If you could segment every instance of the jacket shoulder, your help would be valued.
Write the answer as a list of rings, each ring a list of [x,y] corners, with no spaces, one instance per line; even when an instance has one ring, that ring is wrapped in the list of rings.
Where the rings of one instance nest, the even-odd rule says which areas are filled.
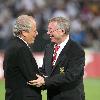
[[[81,55],[79,54],[81,53],[85,54],[84,50],[82,46],[76,42],[72,40],[70,42],[70,47],[69,47],[71,54],[75,55],[73,54],[77,55],[75,54],[79,55],[77,54]]]
[[[24,42],[22,41],[16,37],[12,37],[14,38],[11,38],[8,42],[7,46],[5,50],[5,52],[9,52],[10,54],[10,52],[14,53],[15,52],[16,53],[19,49],[24,48],[24,49],[28,47],[24,44],[26,43],[22,43]]]

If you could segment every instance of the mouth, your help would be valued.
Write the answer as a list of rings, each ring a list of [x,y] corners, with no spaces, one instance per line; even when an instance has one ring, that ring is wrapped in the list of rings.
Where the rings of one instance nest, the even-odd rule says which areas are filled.
[[[54,36],[52,35],[48,35],[51,37],[49,38],[54,38]]]

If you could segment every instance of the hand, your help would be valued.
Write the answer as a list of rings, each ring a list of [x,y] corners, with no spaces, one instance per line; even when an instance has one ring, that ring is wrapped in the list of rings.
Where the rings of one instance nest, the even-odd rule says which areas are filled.
[[[45,84],[44,78],[41,76],[36,74],[37,78],[38,77],[36,80],[32,80],[28,82],[29,85],[33,85],[34,86],[39,87]]]

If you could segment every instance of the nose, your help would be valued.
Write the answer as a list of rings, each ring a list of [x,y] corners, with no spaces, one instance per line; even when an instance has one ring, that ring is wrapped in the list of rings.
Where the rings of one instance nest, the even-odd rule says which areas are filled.
[[[47,34],[50,35],[50,33],[51,32],[47,31]]]

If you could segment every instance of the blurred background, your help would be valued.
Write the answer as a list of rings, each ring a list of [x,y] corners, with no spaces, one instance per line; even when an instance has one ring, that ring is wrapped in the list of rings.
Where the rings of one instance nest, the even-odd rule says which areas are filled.
[[[48,21],[51,17],[60,16],[66,17],[66,16],[70,17],[71,21],[71,29],[70,34],[72,39],[77,42],[81,44],[81,45],[84,49],[86,54],[86,61],[84,78],[85,90],[86,96],[86,100],[100,100],[100,53],[100,0],[0,0],[0,100],[4,100],[4,95],[5,91],[4,84],[3,67],[2,65],[3,61],[4,53],[5,48],[10,37],[12,37],[12,29],[15,22],[15,20],[19,15],[23,14],[27,14],[32,16],[36,18],[37,23],[38,35],[36,38],[34,45],[32,45],[33,54],[35,57],[39,67],[41,67],[43,62],[43,58],[45,46],[47,44],[51,41],[50,40],[46,33],[47,33],[47,29]],[[43,100],[46,100],[46,91],[44,91],[42,92],[43,96]]]

